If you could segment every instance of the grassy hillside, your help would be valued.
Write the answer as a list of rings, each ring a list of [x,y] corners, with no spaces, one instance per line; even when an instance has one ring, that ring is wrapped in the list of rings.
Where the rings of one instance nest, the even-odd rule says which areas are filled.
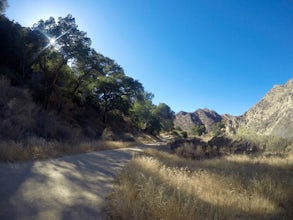
[[[145,155],[134,158],[124,169],[117,179],[113,193],[109,197],[110,213],[114,219],[293,219],[293,193],[292,184],[293,180],[293,154],[269,157],[261,156],[233,155],[215,159],[197,161],[184,159],[172,154],[149,149]]]

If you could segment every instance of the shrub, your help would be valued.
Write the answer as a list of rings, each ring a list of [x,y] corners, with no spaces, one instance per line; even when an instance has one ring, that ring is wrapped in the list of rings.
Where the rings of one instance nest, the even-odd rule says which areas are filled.
[[[181,134],[181,135],[183,138],[187,138],[188,137],[188,133],[186,131],[182,131]]]
[[[218,136],[224,133],[225,131],[225,125],[223,121],[219,121],[221,122],[217,122],[213,124],[212,129],[212,133],[214,136]]]
[[[183,146],[179,147],[175,149],[175,153],[179,156],[190,159],[203,159],[205,155],[203,148],[201,145],[196,145],[196,146],[192,143],[189,142],[185,143],[184,142]]]
[[[272,152],[282,152],[286,151],[287,147],[289,147],[293,142],[292,140],[288,140],[288,139],[271,135],[257,135],[254,133],[247,133],[240,135],[240,134],[235,137],[237,139],[242,139],[244,143],[245,142],[250,143],[250,146],[254,145],[255,146],[261,151]]]
[[[43,111],[39,111],[35,119],[35,131],[36,135],[46,139],[55,139],[59,141],[64,141],[69,140],[72,136],[73,138],[72,131],[73,129],[69,127],[69,125],[62,124],[58,119],[57,117],[52,114],[53,113],[49,114],[47,112]]]
[[[14,140],[18,140],[30,135],[33,131],[34,125],[35,123],[34,118],[39,109],[32,101],[31,97],[28,91],[18,88],[10,86],[9,81],[3,78],[0,81],[0,119],[2,123],[0,125],[0,137],[7,140],[11,139]]]
[[[174,136],[179,137],[180,136],[177,130],[172,130],[171,134]]]
[[[175,129],[175,130],[182,131],[182,128],[180,126],[176,126]]]
[[[204,125],[195,125],[192,129],[192,134],[200,136],[206,131],[206,129]]]
[[[0,121],[1,119],[0,128],[0,138],[4,140],[21,140],[27,137],[34,136],[38,136],[42,138],[53,140],[63,141],[70,140],[73,136],[78,137],[80,136],[80,131],[76,128],[74,129],[69,125],[63,122],[63,124],[53,113],[49,113],[45,111],[40,109],[33,101],[31,95],[28,90],[23,89],[11,86],[9,81],[4,78],[0,78]]]

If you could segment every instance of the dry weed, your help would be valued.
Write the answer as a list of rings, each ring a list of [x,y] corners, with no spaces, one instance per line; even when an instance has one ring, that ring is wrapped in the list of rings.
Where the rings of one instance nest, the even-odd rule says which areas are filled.
[[[284,157],[267,157],[231,156],[219,159],[197,161],[187,160],[167,153],[154,150],[148,150],[144,156],[134,158],[125,168],[118,178],[116,186],[109,198],[109,203],[111,207],[111,214],[114,219],[292,219],[293,195],[292,183],[293,179],[292,171],[293,165],[292,155],[288,155]]]
[[[0,161],[5,161],[14,162],[19,161],[38,160],[52,158],[61,157],[61,156],[77,154],[91,152],[101,150],[114,149],[132,147],[137,144],[134,142],[110,141],[85,141],[78,143],[74,144],[54,141],[48,141],[42,138],[34,137],[30,137],[22,141],[0,141]]]

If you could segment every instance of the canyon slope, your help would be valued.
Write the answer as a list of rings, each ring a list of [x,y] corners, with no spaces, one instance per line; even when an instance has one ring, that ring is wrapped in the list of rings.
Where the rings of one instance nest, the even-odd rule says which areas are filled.
[[[250,109],[246,112],[238,119],[239,123],[236,128],[241,129],[245,129],[249,131],[264,135],[271,135],[291,139],[293,139],[293,79],[291,79],[284,85],[276,85],[265,95],[263,99]]]
[[[184,130],[189,131],[196,125],[205,125],[207,132],[210,131],[213,124],[222,120],[226,125],[226,132],[230,134],[235,134],[243,132],[253,133],[259,135],[270,135],[293,140],[293,78],[283,85],[275,85],[260,101],[241,116],[232,116],[227,114],[221,115],[208,109],[199,109],[193,113],[179,112],[175,118],[174,125]]]

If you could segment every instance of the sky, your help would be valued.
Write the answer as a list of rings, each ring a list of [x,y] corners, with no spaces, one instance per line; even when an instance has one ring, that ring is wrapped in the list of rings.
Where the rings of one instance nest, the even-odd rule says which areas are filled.
[[[6,11],[6,16],[24,26],[30,27],[41,19],[47,19],[51,16],[57,18],[72,14],[80,30],[85,31],[92,41],[92,46],[98,52],[116,61],[124,70],[126,74],[141,82],[146,91],[153,93],[155,97],[153,101],[155,104],[162,103],[168,104],[174,112],[184,111],[193,112],[199,108],[208,108],[216,111],[221,114],[241,115],[260,100],[274,85],[286,83],[293,75],[293,0],[158,0],[8,0],[9,6]]]

